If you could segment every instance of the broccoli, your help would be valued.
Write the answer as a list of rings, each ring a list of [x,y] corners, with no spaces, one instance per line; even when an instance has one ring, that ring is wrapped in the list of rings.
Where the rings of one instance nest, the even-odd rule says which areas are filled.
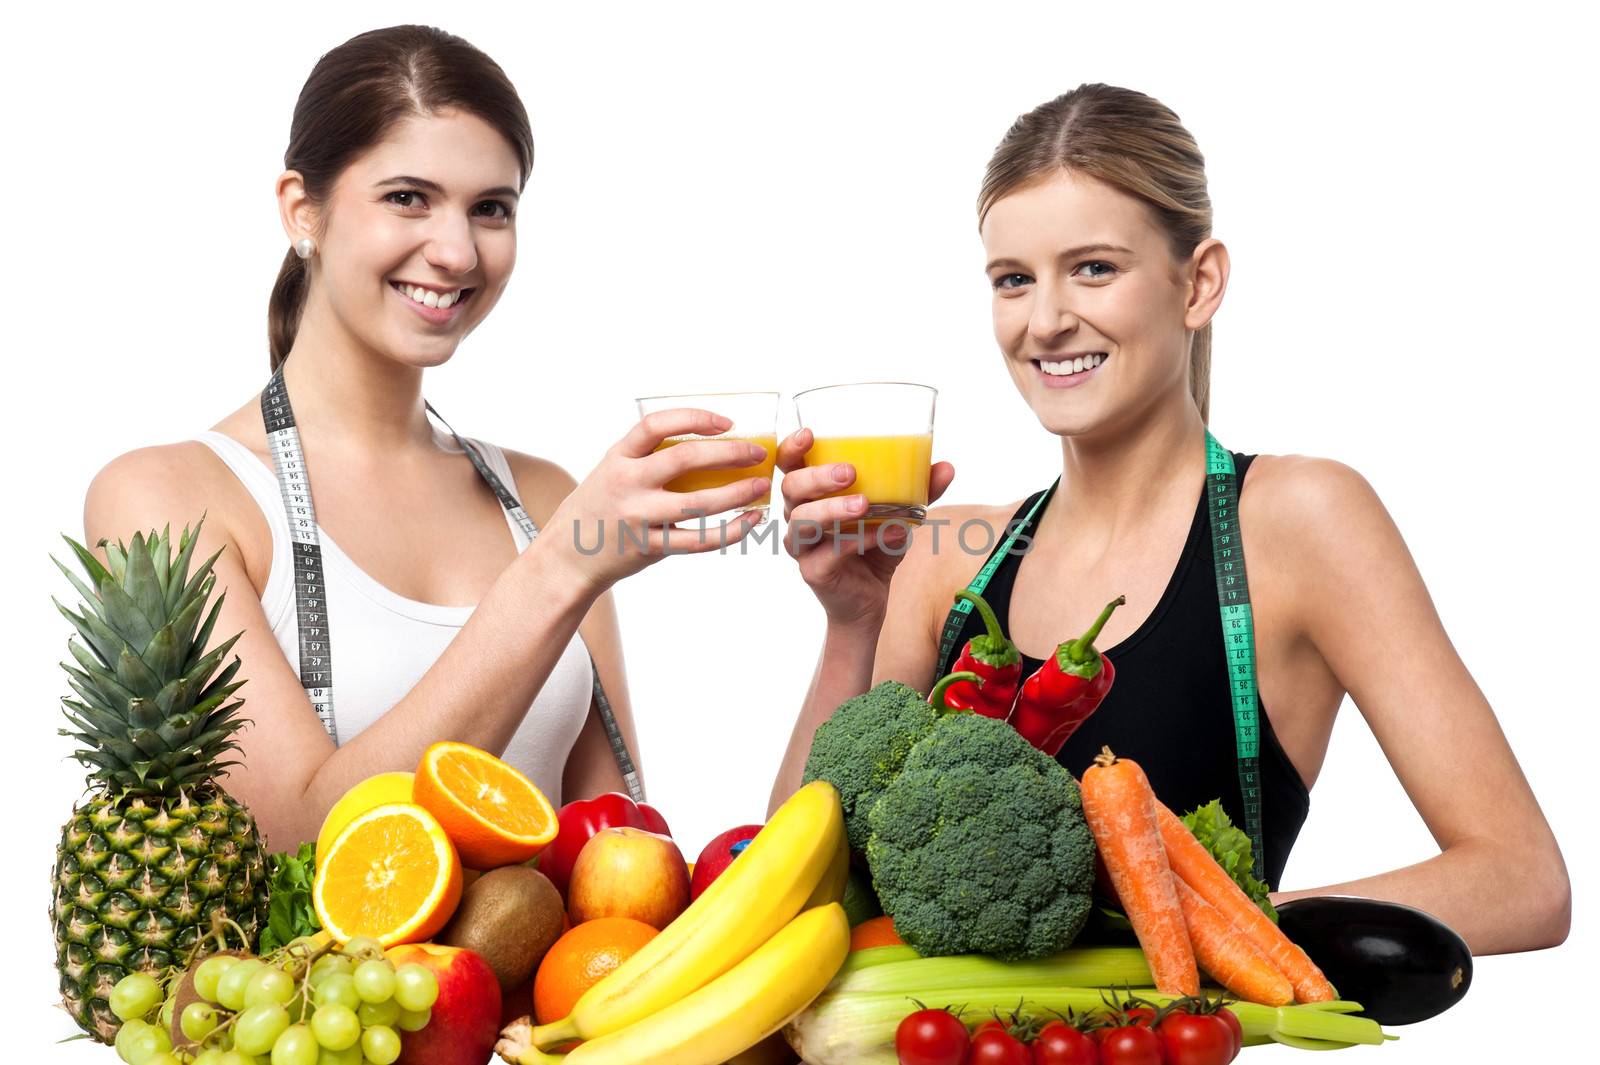
[[[886,679],[865,693],[841,703],[826,722],[817,727],[803,775],[803,784],[825,778],[839,791],[849,841],[853,851],[864,852],[870,832],[866,817],[883,789],[894,779],[914,744],[932,730],[938,713],[918,691],[902,683]]]
[[[1090,910],[1094,876],[1094,842],[1084,819],[1077,782],[1055,760],[1034,748],[1004,721],[964,712],[944,717],[911,751],[899,773],[870,810],[867,855],[875,889],[904,941],[926,956],[977,953],[1008,960],[1043,957],[1066,949],[1082,929]]]

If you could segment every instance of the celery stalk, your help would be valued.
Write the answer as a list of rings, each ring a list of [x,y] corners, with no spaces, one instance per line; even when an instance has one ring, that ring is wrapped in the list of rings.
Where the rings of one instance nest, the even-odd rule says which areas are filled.
[[[921,1003],[964,1007],[964,1016],[978,1019],[995,1011],[1008,1012],[1021,1006],[1023,1011],[1040,1015],[1071,1010],[1084,1013],[1105,1009],[1104,998],[1117,995],[1102,989],[1031,983],[977,986],[961,980],[941,985],[929,984],[901,991],[826,991],[790,1025],[787,1034],[804,1061],[817,1065],[895,1065],[894,1037],[900,1021]],[[1248,1042],[1311,1040],[1321,1044],[1382,1043],[1384,1035],[1375,1021],[1328,1010],[1293,1006],[1277,1008],[1242,1002],[1229,1006],[1239,1020]],[[1173,997],[1142,989],[1136,994],[1158,1005],[1171,1001]]]
[[[920,959],[922,956],[909,946],[893,945],[867,948],[850,952],[840,969],[838,975],[843,976],[866,969],[890,963],[898,963]]]
[[[1138,947],[1073,948],[1049,958],[1019,962],[1002,962],[988,957],[972,955],[920,958],[877,965],[853,971],[842,971],[827,990],[831,992],[867,992],[914,991],[931,986],[956,986],[971,988],[1001,985],[1055,985],[1080,988],[1149,987],[1154,981],[1144,954]]]

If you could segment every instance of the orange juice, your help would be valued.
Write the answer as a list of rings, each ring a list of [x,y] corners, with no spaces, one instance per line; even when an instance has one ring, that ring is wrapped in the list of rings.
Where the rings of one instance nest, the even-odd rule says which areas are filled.
[[[926,508],[928,501],[928,484],[932,450],[932,433],[899,435],[817,436],[806,457],[806,464],[812,467],[847,461],[855,467],[855,482],[832,496],[864,493],[870,505],[910,508],[917,513]]]
[[[680,443],[696,440],[742,440],[757,444],[766,450],[766,459],[754,464],[736,468],[691,470],[669,481],[665,486],[669,491],[692,492],[725,486],[741,480],[759,477],[770,481],[774,470],[777,442],[776,433],[758,435],[731,435],[715,437],[690,436],[669,438],[656,447],[655,452]],[[748,505],[745,510],[768,506],[770,502],[770,490],[758,500]]]

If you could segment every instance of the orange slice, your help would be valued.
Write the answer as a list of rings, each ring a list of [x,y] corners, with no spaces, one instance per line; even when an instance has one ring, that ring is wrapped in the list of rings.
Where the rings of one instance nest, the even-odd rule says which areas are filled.
[[[531,860],[555,839],[558,828],[556,812],[541,791],[522,773],[488,752],[464,743],[447,741],[434,744],[426,750],[413,780],[413,801],[427,809],[438,820],[457,849],[464,864],[473,869],[486,870]]]
[[[370,936],[384,947],[428,940],[448,922],[461,898],[463,873],[460,861],[443,827],[425,808],[409,803],[392,803],[376,807],[356,817],[337,834],[318,872],[313,887],[313,906],[325,929],[341,943],[357,936]]]

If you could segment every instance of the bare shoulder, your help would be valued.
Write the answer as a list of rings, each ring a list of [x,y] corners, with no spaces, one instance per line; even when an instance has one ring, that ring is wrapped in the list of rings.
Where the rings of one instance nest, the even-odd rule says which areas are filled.
[[[542,528],[560,504],[577,485],[576,479],[563,467],[552,461],[509,449],[502,449],[516,482],[516,490],[525,510],[533,521]]]
[[[1297,455],[1259,455],[1251,464],[1240,492],[1241,520],[1270,535],[1302,536],[1315,531],[1340,531],[1353,521],[1384,514],[1382,503],[1367,479],[1350,466],[1332,459]]]
[[[1359,582],[1410,580],[1416,565],[1386,508],[1367,479],[1349,466],[1331,459],[1297,456],[1259,456],[1248,469],[1240,500],[1240,526],[1252,574],[1280,590],[1292,602],[1313,613],[1322,610]]]
[[[141,448],[118,456],[101,469],[91,481],[85,500],[84,524],[91,536],[115,536],[119,530],[158,528],[170,523],[175,527],[192,522],[227,498],[229,472],[205,445],[195,440],[177,443]]]

